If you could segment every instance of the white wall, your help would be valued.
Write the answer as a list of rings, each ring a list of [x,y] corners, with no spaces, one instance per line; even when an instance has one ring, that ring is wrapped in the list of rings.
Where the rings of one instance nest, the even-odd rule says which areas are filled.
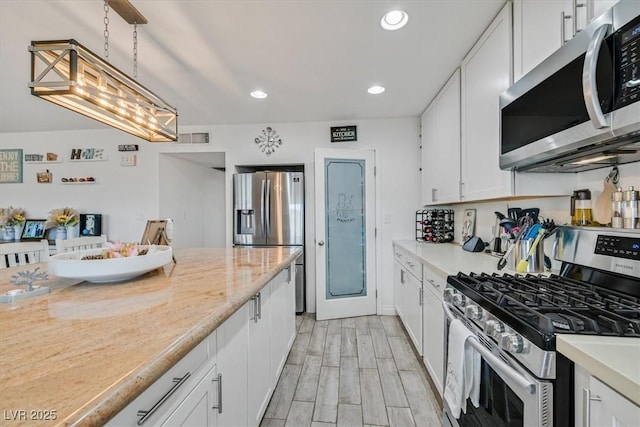
[[[226,208],[225,173],[197,163],[178,158],[165,154],[160,154],[159,159],[159,210],[161,218],[172,218],[174,222],[174,238],[172,243],[173,247],[226,247]]]
[[[204,237],[193,230],[205,228],[208,221],[217,222],[224,213],[226,246],[232,244],[232,175],[236,165],[277,164],[304,164],[306,183],[306,221],[307,310],[315,312],[314,173],[314,147],[346,148],[373,148],[376,152],[377,178],[377,260],[378,312],[393,314],[392,267],[392,239],[414,239],[414,213],[419,203],[419,118],[400,118],[381,120],[184,127],[179,132],[211,131],[211,143],[205,146],[168,143],[151,144],[116,130],[48,132],[34,133],[0,133],[0,148],[23,148],[26,153],[56,152],[67,157],[72,148],[102,147],[110,160],[103,162],[40,164],[24,164],[24,184],[0,184],[0,206],[14,205],[26,208],[30,217],[45,217],[49,209],[66,206],[76,207],[80,212],[95,212],[104,214],[104,230],[110,240],[137,241],[142,234],[147,219],[171,217],[176,221],[174,241],[176,245],[202,246],[204,242],[222,240],[213,236]],[[166,154],[182,152],[205,152],[225,152],[226,163],[225,184],[221,184],[215,173]],[[267,125],[273,126],[283,140],[283,145],[268,158],[253,141]],[[358,143],[330,144],[330,126],[358,125]],[[134,167],[119,166],[118,144],[139,144],[138,165]],[[90,175],[97,178],[95,185],[61,185],[60,177]],[[47,167],[53,174],[54,184],[36,184],[35,173]]]

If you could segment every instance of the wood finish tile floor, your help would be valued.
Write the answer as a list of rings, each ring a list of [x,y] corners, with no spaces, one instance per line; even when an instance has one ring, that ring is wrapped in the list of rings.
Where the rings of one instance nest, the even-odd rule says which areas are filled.
[[[316,321],[313,313],[296,317],[297,335],[287,361],[260,426],[322,427],[335,426],[442,426],[442,410],[440,402],[436,399],[428,383],[422,361],[418,359],[397,316],[369,316],[323,321]]]

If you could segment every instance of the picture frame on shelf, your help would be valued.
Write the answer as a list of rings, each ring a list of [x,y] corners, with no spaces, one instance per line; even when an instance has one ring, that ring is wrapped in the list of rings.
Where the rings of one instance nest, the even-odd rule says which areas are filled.
[[[477,209],[465,209],[463,214],[462,225],[462,243],[466,242],[469,238],[475,235],[476,210]]]
[[[46,234],[45,219],[26,219],[22,230],[21,239],[19,240],[26,241],[37,241],[45,239]]]
[[[170,242],[166,232],[168,220],[148,220],[141,240],[141,244],[147,245],[151,244],[164,245],[170,245]]]
[[[80,214],[80,232],[79,230],[80,237],[89,236],[100,236],[102,233],[102,214]]]

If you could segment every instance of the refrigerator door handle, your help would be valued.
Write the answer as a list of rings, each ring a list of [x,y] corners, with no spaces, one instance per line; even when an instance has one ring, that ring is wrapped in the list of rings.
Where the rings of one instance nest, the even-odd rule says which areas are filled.
[[[263,232],[266,234],[265,213],[265,201],[266,181],[264,178],[261,183],[261,199],[260,203],[261,215],[261,223]]]
[[[265,229],[267,237],[270,235],[270,209],[271,187],[271,180],[267,178],[266,183],[266,187],[265,192],[266,196],[265,209],[265,217],[266,229]]]

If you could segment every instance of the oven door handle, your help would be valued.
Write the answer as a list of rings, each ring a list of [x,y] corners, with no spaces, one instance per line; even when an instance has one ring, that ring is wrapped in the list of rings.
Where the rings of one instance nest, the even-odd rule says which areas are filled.
[[[512,367],[495,355],[482,344],[475,336],[472,336],[467,339],[467,343],[473,347],[488,362],[495,371],[514,380],[522,388],[532,395],[536,393],[536,384],[535,384],[528,380]],[[451,306],[448,302],[444,301],[442,303],[445,314],[449,320],[454,320],[455,317],[450,308]]]

